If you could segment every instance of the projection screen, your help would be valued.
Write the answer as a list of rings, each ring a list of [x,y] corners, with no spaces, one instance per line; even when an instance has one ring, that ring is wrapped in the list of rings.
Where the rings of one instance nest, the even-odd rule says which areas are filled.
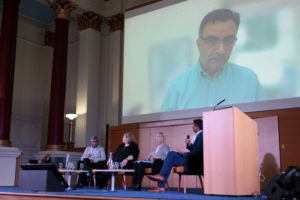
[[[165,0],[125,13],[123,77],[122,123],[142,122],[195,117],[201,116],[203,111],[211,110],[220,102],[225,99],[220,106],[236,106],[245,112],[300,107],[300,61],[299,57],[300,47],[300,2],[293,0],[237,0],[233,1],[223,0]],[[214,10],[223,8],[232,10],[240,15],[240,23],[228,62],[224,66],[224,74],[227,64],[231,66],[232,70],[239,68],[245,75],[238,74],[224,78],[220,71],[213,77],[209,77],[201,67],[202,59],[205,55],[199,52],[198,40],[209,40],[199,33],[199,26],[205,15]],[[224,46],[226,41],[218,38],[218,45]],[[206,74],[206,81],[198,82],[199,77],[203,78]]]

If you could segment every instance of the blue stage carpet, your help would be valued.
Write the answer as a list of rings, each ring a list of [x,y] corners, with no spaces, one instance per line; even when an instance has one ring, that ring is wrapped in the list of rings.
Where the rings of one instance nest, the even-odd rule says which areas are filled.
[[[188,189],[186,195],[182,192],[177,192],[177,190],[173,189],[164,193],[153,193],[149,192],[145,189],[141,191],[125,191],[121,188],[116,188],[115,193],[105,189],[93,189],[85,187],[80,189],[62,192],[47,192],[29,191],[19,190],[18,187],[10,187],[0,186],[0,192],[3,193],[7,192],[12,193],[18,193],[37,194],[60,195],[66,195],[87,196],[110,197],[134,198],[157,199],[167,199],[194,200],[198,199],[209,200],[226,200],[230,199],[239,200],[252,200],[265,199],[260,195],[256,197],[242,196],[222,196],[208,195],[204,195],[200,189]]]

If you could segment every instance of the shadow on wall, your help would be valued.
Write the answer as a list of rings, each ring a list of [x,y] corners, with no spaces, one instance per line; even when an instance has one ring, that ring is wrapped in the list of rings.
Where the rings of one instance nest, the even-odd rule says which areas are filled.
[[[280,170],[276,162],[276,160],[272,153],[268,153],[266,154],[265,155],[263,161],[261,165],[261,170],[260,168],[262,175],[266,176],[265,177],[265,179],[261,184],[261,189],[264,189],[272,178],[273,177],[280,174]]]

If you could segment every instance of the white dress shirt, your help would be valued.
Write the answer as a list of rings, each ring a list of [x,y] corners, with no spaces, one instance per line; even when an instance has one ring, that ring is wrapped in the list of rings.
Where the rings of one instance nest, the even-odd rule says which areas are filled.
[[[106,157],[105,153],[104,148],[98,145],[98,146],[94,148],[91,146],[86,147],[86,148],[81,158],[82,161],[84,158],[88,158],[94,161],[95,163],[99,161],[105,161],[106,159]],[[89,157],[86,155],[91,154],[91,156]]]

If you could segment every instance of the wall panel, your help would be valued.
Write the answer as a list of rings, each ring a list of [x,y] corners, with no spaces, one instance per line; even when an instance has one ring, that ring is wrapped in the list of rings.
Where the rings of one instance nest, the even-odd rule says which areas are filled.
[[[288,166],[293,165],[300,167],[299,153],[300,151],[300,108],[294,108],[290,109],[274,110],[267,111],[246,113],[252,118],[261,118],[274,116],[278,117],[279,144],[280,152],[280,171],[285,170]],[[167,144],[170,146],[171,150],[185,150],[185,145],[184,140],[187,134],[192,135],[192,119],[180,119],[176,120],[162,121],[156,122],[133,124],[128,124],[119,126],[111,127],[110,132],[111,135],[118,134],[118,131],[134,130],[136,134],[140,134],[141,139],[138,141],[143,143],[140,147],[142,154],[140,155],[146,155],[148,150],[150,152],[149,145],[145,146],[145,140],[150,140],[151,148],[154,144],[155,138],[155,133],[158,131],[163,131],[167,136]],[[199,179],[194,176],[192,176],[187,178],[188,187],[200,187]],[[169,179],[169,183],[170,187],[177,187],[178,181],[178,176],[172,173]],[[143,184],[145,186],[149,186],[149,181],[144,179]],[[147,136],[148,131],[142,130],[146,128],[150,128],[150,137]],[[273,170],[273,173],[277,173],[279,170]],[[136,130],[140,128],[140,132]],[[272,176],[269,173],[268,176]]]

